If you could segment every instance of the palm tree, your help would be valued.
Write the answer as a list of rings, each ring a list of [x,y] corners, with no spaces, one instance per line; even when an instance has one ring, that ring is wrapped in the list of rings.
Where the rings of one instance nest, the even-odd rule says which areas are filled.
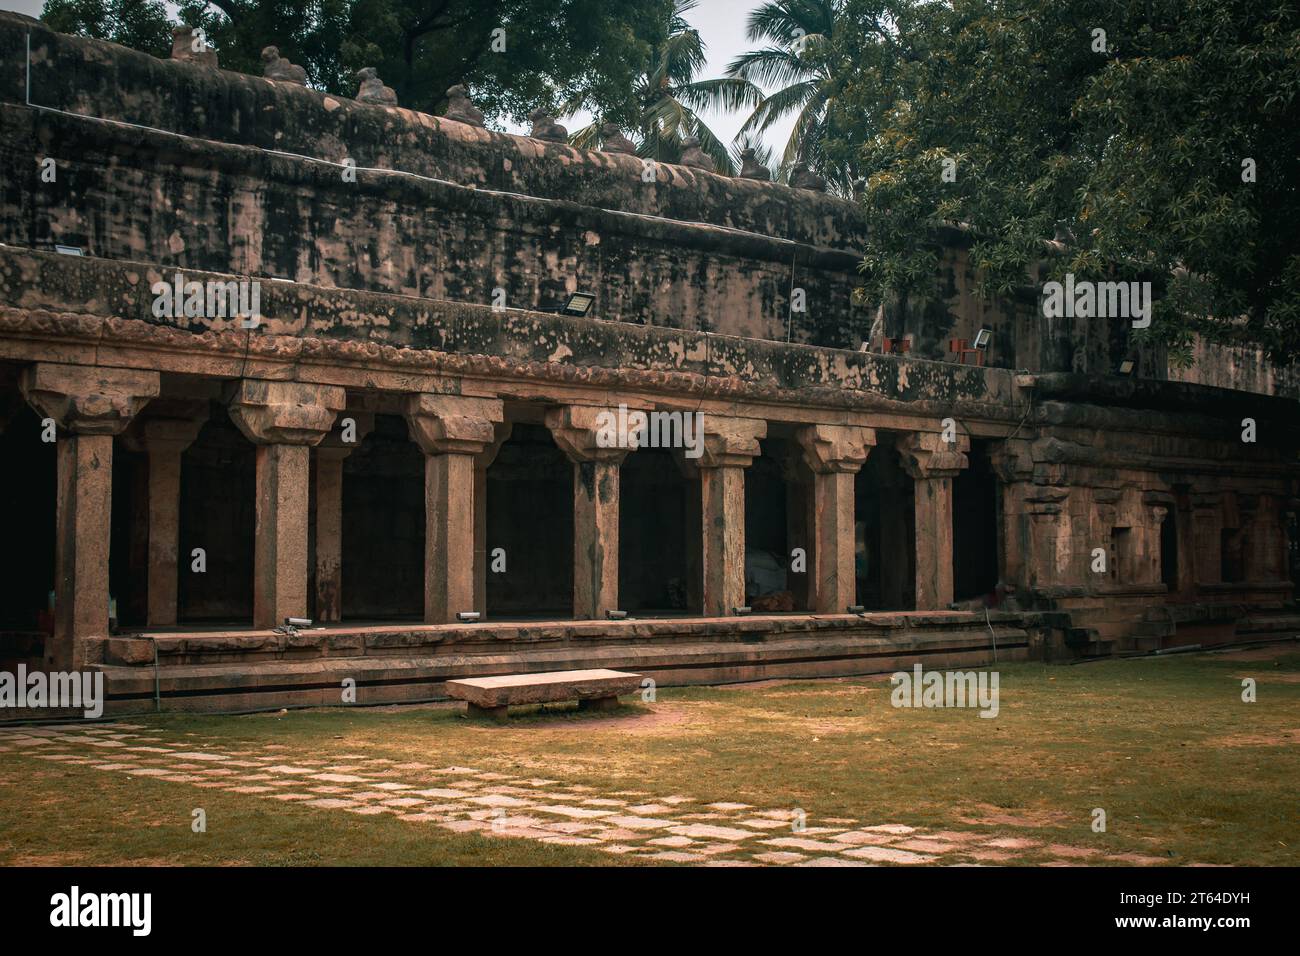
[[[847,186],[847,171],[831,169],[821,147],[827,131],[827,121],[839,84],[831,51],[841,6],[839,0],[768,0],[748,15],[747,38],[752,42],[768,41],[769,45],[741,54],[727,67],[726,74],[764,88],[776,87],[775,92],[760,99],[738,134],[762,134],[777,121],[793,112],[798,116],[781,158],[780,173],[786,179],[795,163],[804,162],[838,187]]]
[[[736,168],[729,150],[701,118],[697,111],[708,108],[740,109],[754,107],[762,98],[762,92],[747,79],[736,77],[696,80],[695,76],[706,64],[705,46],[697,31],[689,25],[684,15],[697,5],[697,0],[676,0],[663,33],[665,38],[655,48],[648,71],[639,78],[632,93],[638,139],[638,155],[664,162],[676,162],[680,157],[682,139],[690,134],[698,138],[701,147],[714,161],[720,173],[733,174]],[[571,135],[571,142],[580,148],[598,145],[600,122],[594,122]],[[571,114],[582,107],[581,98],[564,104],[564,114]]]

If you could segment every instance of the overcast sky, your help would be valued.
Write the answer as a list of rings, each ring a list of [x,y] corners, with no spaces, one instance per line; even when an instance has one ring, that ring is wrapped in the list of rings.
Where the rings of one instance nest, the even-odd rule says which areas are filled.
[[[688,21],[699,31],[706,46],[708,64],[702,78],[720,77],[726,66],[735,56],[749,48],[745,35],[745,25],[749,11],[759,4],[760,0],[699,0],[698,6],[687,14]],[[746,117],[746,112],[702,114],[706,123],[723,142],[731,142]],[[793,116],[770,128],[764,138],[779,158],[793,124]],[[45,0],[0,0],[0,9],[11,10],[33,16],[39,16]],[[568,123],[571,128],[579,128],[587,119],[580,116]],[[527,132],[511,127],[514,132]]]

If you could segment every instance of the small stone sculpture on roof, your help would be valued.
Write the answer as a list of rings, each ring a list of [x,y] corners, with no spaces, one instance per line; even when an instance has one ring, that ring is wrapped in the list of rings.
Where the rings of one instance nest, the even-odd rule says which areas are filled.
[[[712,172],[716,169],[714,160],[700,148],[698,138],[694,136],[687,136],[682,141],[682,149],[680,159],[680,165]]]
[[[355,100],[368,104],[384,106],[397,106],[397,99],[395,91],[385,85],[379,77],[375,67],[365,67],[357,71],[355,75],[360,84]]]
[[[292,63],[287,59],[281,57],[277,46],[267,46],[260,52],[263,63],[263,76],[274,81],[294,83],[300,85],[306,85],[307,75],[304,67]]]
[[[537,108],[528,115],[532,125],[529,137],[545,141],[563,143],[568,141],[568,133],[567,128],[560,124],[544,109]]]
[[[173,43],[170,55],[172,59],[208,67],[218,68],[217,52],[208,46],[201,30],[187,25],[173,27]]]
[[[770,170],[755,158],[755,150],[751,148],[743,148],[741,152],[742,166],[739,174],[741,178],[748,178],[758,180],[769,181],[771,177]]]
[[[635,155],[636,151],[635,144],[623,134],[615,123],[605,123],[601,126],[602,150],[606,152]]]
[[[827,185],[826,180],[809,169],[806,163],[800,162],[795,165],[791,172],[789,183],[792,187],[825,192]]]
[[[448,102],[444,115],[447,118],[470,125],[484,127],[484,115],[472,102],[468,96],[464,85],[458,84],[453,86],[446,91]]]

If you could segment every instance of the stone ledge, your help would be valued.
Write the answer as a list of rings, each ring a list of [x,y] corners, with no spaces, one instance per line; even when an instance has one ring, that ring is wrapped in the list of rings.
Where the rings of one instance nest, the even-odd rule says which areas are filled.
[[[649,677],[660,687],[741,682],[780,677],[804,678],[889,673],[921,662],[928,668],[977,667],[992,663],[992,642],[986,629],[962,634],[913,632],[906,641],[838,635],[806,636],[759,643],[695,643],[521,649],[513,653],[419,657],[331,659],[162,667],[158,674],[164,711],[268,710],[286,706],[341,706],[343,679],[356,680],[358,705],[445,699],[443,684],[448,679],[589,668],[613,668]],[[104,666],[110,714],[152,712],[155,686],[153,668]],[[1027,659],[1030,633],[1020,628],[1002,628],[997,635],[998,661]]]
[[[390,661],[409,654],[485,656],[516,648],[557,646],[565,648],[676,645],[702,640],[745,642],[750,647],[788,638],[818,639],[827,634],[843,633],[865,642],[893,639],[918,640],[945,633],[988,635],[984,615],[970,612],[889,612],[865,615],[812,615],[571,622],[373,626],[349,628],[345,625],[302,631],[293,635],[251,630],[119,636],[91,642],[91,653],[110,666],[152,667],[156,640],[159,660],[166,666],[240,660],[368,659]],[[1038,614],[990,612],[989,623],[1013,636],[1025,627],[1038,627]],[[749,640],[754,634],[762,638],[756,643]]]

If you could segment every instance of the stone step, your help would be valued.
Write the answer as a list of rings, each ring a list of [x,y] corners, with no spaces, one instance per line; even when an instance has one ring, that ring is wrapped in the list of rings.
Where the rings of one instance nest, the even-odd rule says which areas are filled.
[[[335,706],[344,704],[345,680],[355,689],[355,703],[361,705],[444,699],[446,680],[603,667],[649,677],[658,687],[730,683],[777,678],[806,678],[892,673],[920,663],[927,669],[974,668],[993,663],[993,643],[987,628],[976,631],[912,631],[903,638],[881,635],[866,637],[854,632],[813,634],[762,641],[653,643],[498,649],[498,653],[247,661],[219,664],[161,666],[156,675],[163,711],[256,711],[292,706]],[[117,716],[152,712],[155,708],[155,668],[107,665],[99,667],[106,675],[107,713]],[[1022,629],[996,626],[997,661],[1028,660],[1030,634]]]

